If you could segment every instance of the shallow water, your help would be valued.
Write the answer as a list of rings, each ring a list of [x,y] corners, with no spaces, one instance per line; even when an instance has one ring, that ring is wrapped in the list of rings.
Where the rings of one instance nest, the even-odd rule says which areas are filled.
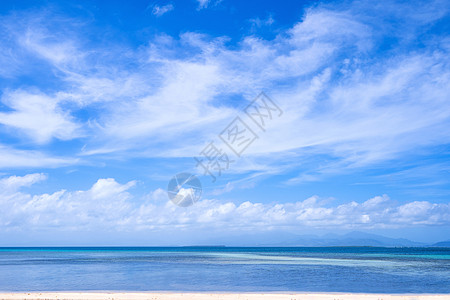
[[[168,291],[306,291],[329,292],[405,293],[450,293],[450,248],[386,248],[364,247],[239,248],[217,247],[160,247],[129,248],[0,248],[0,291],[20,291],[99,290]]]

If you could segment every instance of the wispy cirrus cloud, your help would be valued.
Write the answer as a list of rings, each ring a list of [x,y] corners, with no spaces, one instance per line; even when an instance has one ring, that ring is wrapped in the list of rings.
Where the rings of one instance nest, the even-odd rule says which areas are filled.
[[[294,166],[310,155],[327,155],[332,161],[328,166],[328,171],[369,165],[398,157],[411,150],[449,143],[450,137],[444,129],[449,125],[450,109],[446,100],[449,80],[448,42],[442,34],[428,38],[423,33],[449,10],[444,2],[434,2],[420,10],[406,9],[402,3],[389,2],[382,8],[369,2],[322,5],[308,9],[301,20],[270,41],[256,36],[244,36],[236,46],[228,47],[226,38],[187,32],[175,38],[162,34],[150,38],[148,46],[137,49],[118,44],[107,48],[91,44],[80,35],[64,35],[53,27],[51,18],[32,18],[34,26],[20,29],[24,34],[16,37],[20,49],[49,63],[48,70],[58,70],[57,80],[63,85],[50,96],[38,91],[46,106],[36,108],[36,116],[41,116],[45,126],[37,126],[31,117],[21,123],[13,117],[29,113],[31,109],[2,112],[0,123],[9,129],[24,133],[38,144],[47,143],[53,139],[67,140],[83,139],[85,147],[79,152],[87,157],[91,154],[155,157],[183,157],[197,155],[205,143],[213,138],[262,89],[268,91],[284,110],[283,118],[274,122],[267,132],[246,153],[250,161],[265,158],[260,165],[268,171],[287,159],[285,167]],[[320,165],[292,179],[291,184],[308,176],[319,176],[327,171],[327,166]],[[82,109],[92,111],[87,120],[70,117]],[[74,26],[65,26],[63,31],[78,33],[83,25],[77,22]],[[243,162],[235,165],[237,172],[245,171],[245,166],[252,166]],[[400,24],[407,24],[398,32],[389,18]],[[380,47],[384,40],[394,40],[390,46]],[[420,41],[425,46],[411,52]],[[237,95],[239,99],[238,104],[230,100]],[[198,4],[205,8],[209,2],[204,1]],[[378,16],[384,16],[386,20],[380,23]],[[21,94],[12,90],[11,95]]]
[[[211,0],[197,0],[198,4],[198,9],[202,9],[208,7],[209,3],[210,5]]]
[[[160,6],[156,4],[152,6],[152,14],[158,17],[159,17],[175,9],[173,4],[168,4],[161,6]]]
[[[80,158],[67,157],[60,155],[56,155],[43,152],[45,151],[31,150],[27,149],[27,150],[16,149],[16,148],[9,146],[0,144],[0,167],[4,169],[29,168],[54,168],[66,166],[80,164]]]
[[[69,140],[82,136],[80,126],[69,113],[64,111],[60,106],[56,97],[50,97],[44,94],[38,93],[35,94],[23,91],[17,90],[11,93],[6,93],[1,97],[0,101],[12,111],[8,112],[0,112],[0,124],[10,127],[15,128],[20,132],[24,133],[28,138],[40,144],[48,142],[53,138],[64,140]]]

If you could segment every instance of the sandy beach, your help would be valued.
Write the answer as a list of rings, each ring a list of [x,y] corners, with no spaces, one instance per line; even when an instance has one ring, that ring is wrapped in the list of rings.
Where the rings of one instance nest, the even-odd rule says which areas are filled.
[[[305,300],[386,300],[392,299],[399,300],[439,300],[450,299],[450,295],[426,294],[400,294],[396,295],[388,294],[368,294],[346,293],[259,293],[186,293],[142,292],[41,292],[25,293],[0,293],[0,299],[92,299],[96,300],[103,299],[134,299],[138,300],[145,299],[162,300],[185,299],[195,299],[204,300],[209,299],[226,300],[230,299],[253,300],[294,300],[298,299]]]

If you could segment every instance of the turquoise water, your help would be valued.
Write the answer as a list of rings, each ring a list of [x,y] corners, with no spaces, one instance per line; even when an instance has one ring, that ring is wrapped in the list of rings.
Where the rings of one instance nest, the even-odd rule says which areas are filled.
[[[72,290],[195,291],[239,291],[244,292],[265,291],[365,292],[380,293],[450,293],[450,248],[386,248],[364,247],[338,247],[252,248],[203,247],[123,247],[119,248],[0,248],[0,291],[49,291]]]

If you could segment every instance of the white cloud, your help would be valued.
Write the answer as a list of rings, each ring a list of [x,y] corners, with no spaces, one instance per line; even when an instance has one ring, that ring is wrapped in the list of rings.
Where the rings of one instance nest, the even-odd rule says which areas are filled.
[[[176,38],[162,35],[150,39],[148,47],[135,50],[122,45],[92,46],[81,34],[82,25],[65,26],[62,31],[54,30],[51,16],[38,18],[24,17],[23,26],[16,30],[17,48],[46,61],[51,66],[46,72],[57,70],[61,86],[56,93],[47,94],[18,91],[9,92],[11,112],[1,112],[0,122],[6,127],[18,130],[39,144],[50,142],[53,138],[67,140],[83,137],[86,145],[81,152],[88,159],[88,155],[159,156],[182,157],[195,155],[237,115],[242,107],[262,90],[266,91],[286,112],[245,152],[250,161],[234,165],[237,173],[258,165],[257,172],[280,172],[313,155],[325,155],[331,158],[332,164],[313,167],[289,181],[293,183],[308,179],[316,180],[324,173],[354,167],[360,167],[398,157],[409,150],[449,143],[450,108],[447,99],[449,80],[449,47],[436,46],[446,43],[440,35],[424,42],[424,47],[410,52],[416,38],[445,11],[438,2],[399,14],[404,5],[392,2],[380,7],[365,1],[309,8],[301,20],[272,40],[265,40],[257,36],[246,36],[234,47],[227,46],[227,37],[213,38],[196,33],[187,32]],[[396,39],[399,48],[391,51],[378,48],[386,38]],[[81,108],[94,112],[87,120],[79,120],[69,116]],[[401,36],[387,21],[378,21],[386,15],[404,25]],[[212,5],[211,1],[199,1],[199,8]],[[17,19],[6,18],[2,23],[17,23]],[[231,99],[237,96],[240,100],[237,106]]]
[[[175,7],[171,4],[169,4],[162,6],[160,6],[155,4],[153,7],[152,12],[152,14],[158,17],[159,17],[173,10],[174,8]]]
[[[14,189],[6,190],[0,195],[1,221],[3,228],[21,227],[29,229],[36,229],[57,226],[61,229],[68,228],[76,229],[101,228],[136,230],[145,228],[155,230],[163,229],[167,226],[195,226],[204,230],[231,228],[250,229],[260,233],[270,228],[295,228],[299,226],[309,226],[313,228],[352,229],[387,228],[400,228],[418,225],[450,225],[450,205],[433,203],[426,201],[399,204],[385,196],[378,196],[361,203],[351,202],[333,206],[316,196],[297,202],[266,204],[248,201],[242,203],[222,202],[215,200],[203,200],[187,208],[178,207],[168,200],[164,191],[160,189],[142,199],[137,199],[128,192],[135,184],[134,180],[123,185],[112,179],[100,179],[87,191],[71,191],[62,190],[49,194],[29,194],[18,191],[19,187],[31,185],[46,178],[41,174],[31,174],[23,177],[13,176],[1,179],[0,185],[14,187]]]
[[[0,144],[0,168],[18,168],[31,167],[38,168],[42,167],[53,168],[64,166],[72,165],[80,163],[80,159],[71,157],[65,157],[46,154],[41,151],[29,150],[22,150],[3,145]]]
[[[77,59],[77,57],[80,53],[72,40],[64,39],[61,42],[57,40],[57,37],[52,35],[45,32],[40,31],[41,27],[36,29],[29,29],[25,32],[24,37],[19,38],[19,42],[23,45],[23,47],[32,52],[56,65],[63,65],[69,62],[72,62]]]
[[[50,194],[39,194],[33,195],[17,191],[5,192],[0,196],[0,207],[2,211],[2,217],[0,221],[3,229],[10,228],[50,228],[56,226],[63,228],[91,228],[97,225],[107,229],[110,225],[120,226],[121,220],[127,216],[131,210],[130,195],[127,191],[136,183],[132,181],[122,185],[118,183],[113,179],[99,179],[89,190],[69,192],[65,190],[61,190]],[[22,186],[29,185],[32,181],[36,182],[43,179],[41,174],[34,174],[21,177],[14,176],[2,179],[2,183],[12,185],[17,181]]]
[[[44,174],[40,173],[36,173],[32,174],[28,174],[24,176],[12,176],[5,178],[0,179],[0,186],[1,192],[8,191],[15,191],[22,187],[27,187],[32,185],[40,181],[46,180],[47,178],[48,177]]]
[[[211,0],[197,0],[198,4],[198,8],[201,9],[208,7],[209,3],[210,5]]]
[[[275,21],[271,15],[270,14],[267,18],[263,19],[262,19],[258,17],[250,19],[249,21],[251,24],[253,28],[253,29],[258,28],[265,26],[269,26],[273,24]]]
[[[342,161],[341,167],[346,165],[361,166],[395,157],[407,149],[448,141],[449,135],[435,127],[447,126],[450,110],[443,102],[445,95],[445,85],[436,85],[432,77],[447,81],[444,53],[425,51],[419,54],[400,55],[380,65],[363,64],[359,59],[339,60],[338,56],[350,51],[351,55],[360,56],[370,50],[376,42],[372,28],[350,13],[325,10],[310,10],[303,21],[290,30],[288,36],[281,36],[272,43],[252,37],[245,38],[239,50],[229,50],[218,40],[209,40],[201,35],[184,34],[179,43],[201,49],[189,64],[177,59],[165,58],[167,79],[158,92],[128,107],[141,112],[142,116],[127,113],[111,116],[111,125],[104,127],[112,138],[138,138],[155,135],[160,139],[162,134],[171,147],[166,151],[160,151],[161,144],[147,152],[156,155],[190,156],[198,154],[204,142],[219,132],[238,111],[229,109],[222,115],[216,114],[217,108],[211,104],[211,98],[224,97],[231,93],[241,94],[248,99],[256,95],[258,89],[264,87],[283,108],[287,113],[247,151],[246,155],[259,155],[288,152],[304,153],[303,149],[314,147],[317,153],[326,153]],[[288,89],[280,90],[272,82],[298,78]],[[195,138],[196,148],[190,140],[186,148],[176,133]],[[336,85],[330,79],[345,72],[345,80]],[[194,94],[188,86],[201,90],[206,92]],[[170,51],[163,48],[158,49],[159,56]],[[177,47],[178,42],[171,40],[169,48]],[[325,29],[336,27],[340,28],[337,33]],[[427,104],[428,110],[420,109]]]
[[[108,200],[109,198],[114,196],[123,194],[127,190],[135,185],[136,181],[131,181],[124,185],[118,184],[112,177],[107,179],[99,179],[92,187],[89,191],[93,199],[104,199]]]
[[[14,91],[16,92],[4,94],[0,101],[14,111],[10,112],[0,112],[0,124],[16,128],[24,133],[31,139],[39,143],[44,143],[49,141],[53,138],[57,138],[63,140],[68,140],[80,136],[80,127],[67,112],[65,112],[59,107],[57,99],[41,94],[34,94],[23,91]]]

